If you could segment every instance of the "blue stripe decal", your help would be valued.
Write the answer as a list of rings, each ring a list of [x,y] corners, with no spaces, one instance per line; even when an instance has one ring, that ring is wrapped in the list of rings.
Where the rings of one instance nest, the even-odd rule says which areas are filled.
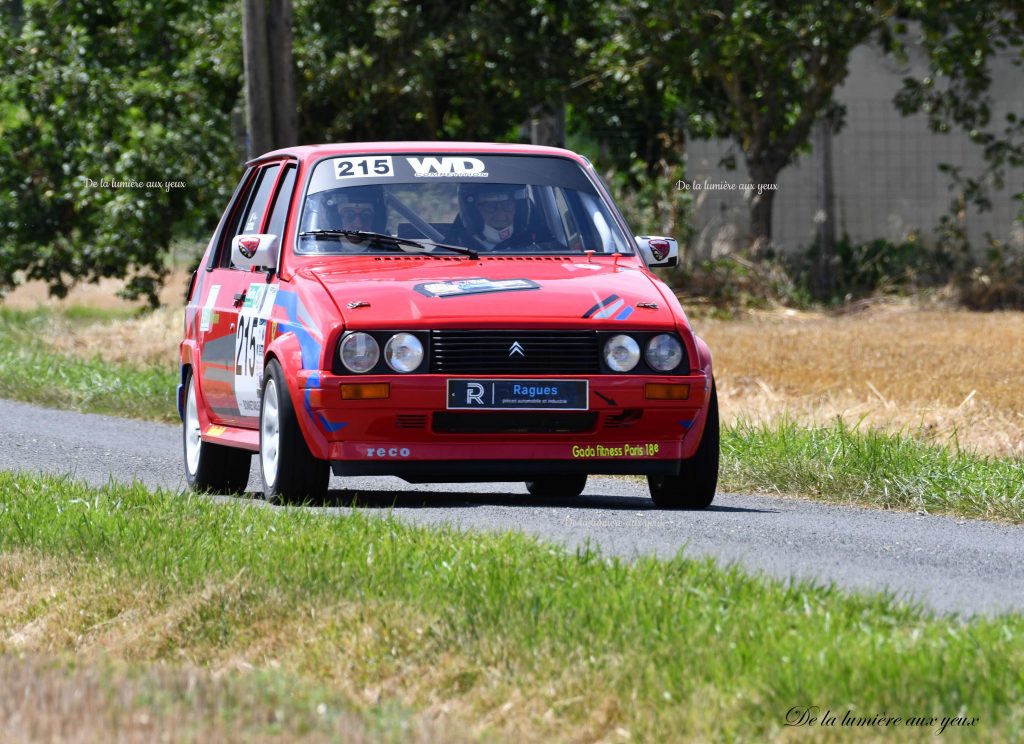
[[[341,422],[333,423],[329,421],[318,411],[312,409],[310,396],[313,389],[317,389],[321,388],[319,375],[313,375],[308,378],[306,388],[304,392],[304,403],[307,413],[319,423],[327,432],[332,433],[336,432],[347,426],[347,422]]]
[[[627,319],[633,312],[635,308],[631,306],[627,306],[627,307],[613,319],[617,321]]]
[[[624,304],[624,300],[620,299],[606,307],[598,313],[593,316],[594,319],[604,319],[609,318],[615,314]]]
[[[286,331],[294,333],[299,342],[301,351],[303,369],[318,369],[321,353],[321,345],[304,326],[298,318],[299,310],[299,300],[296,293],[282,290],[278,292],[275,304],[284,310],[290,322],[277,324]]]

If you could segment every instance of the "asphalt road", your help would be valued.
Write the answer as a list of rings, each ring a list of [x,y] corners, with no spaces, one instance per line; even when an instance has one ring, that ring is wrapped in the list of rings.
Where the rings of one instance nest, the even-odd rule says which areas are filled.
[[[573,547],[589,539],[605,553],[631,557],[639,554],[707,556],[784,579],[808,578],[854,590],[884,590],[944,613],[985,614],[1024,610],[1024,528],[962,519],[826,505],[809,501],[720,493],[707,512],[668,512],[653,510],[645,484],[620,478],[592,477],[581,498],[543,501],[529,497],[522,483],[410,485],[397,478],[332,478],[332,497],[341,505],[357,494],[362,508],[383,513],[393,505],[397,517],[419,524],[451,523],[469,529],[518,530]],[[53,410],[0,399],[0,469],[68,474],[96,485],[134,480],[177,491],[183,488],[180,428],[113,417]],[[248,490],[256,491],[259,477],[255,457]],[[327,512],[350,508],[338,505]]]

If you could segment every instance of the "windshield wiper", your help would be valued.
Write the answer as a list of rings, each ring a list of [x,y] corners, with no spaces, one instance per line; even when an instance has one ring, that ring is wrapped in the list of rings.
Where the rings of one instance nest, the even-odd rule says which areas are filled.
[[[384,233],[356,230],[333,230],[323,229],[303,232],[299,233],[299,237],[334,238],[358,238],[367,239],[373,242],[390,244],[396,246],[408,246],[422,249],[426,246],[430,246],[451,251],[475,260],[479,258],[477,251],[468,248],[440,243],[428,240],[418,240],[397,237]],[[421,251],[429,256],[429,252]]]

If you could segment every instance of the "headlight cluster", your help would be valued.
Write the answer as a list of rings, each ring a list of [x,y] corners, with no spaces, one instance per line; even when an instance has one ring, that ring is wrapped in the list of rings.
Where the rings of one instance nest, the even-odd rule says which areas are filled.
[[[339,357],[345,368],[352,372],[361,374],[371,371],[377,364],[381,356],[380,346],[374,337],[364,332],[353,332],[345,335],[339,346]],[[391,336],[386,343],[384,349],[384,360],[393,371],[400,373],[414,372],[424,360],[424,350],[422,342],[412,333],[400,332]]]
[[[658,372],[670,372],[678,368],[683,359],[684,352],[681,344],[675,336],[668,334],[659,334],[649,340],[644,351],[644,359],[650,368]],[[628,372],[634,369],[641,359],[641,351],[639,343],[631,336],[624,334],[618,334],[605,341],[603,353],[606,365],[615,372]]]

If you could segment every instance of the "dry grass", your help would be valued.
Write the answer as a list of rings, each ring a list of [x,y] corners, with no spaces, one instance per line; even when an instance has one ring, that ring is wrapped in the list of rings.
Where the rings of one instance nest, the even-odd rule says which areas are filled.
[[[5,742],[102,743],[115,741],[127,744],[155,742],[291,742],[300,737],[307,742],[367,742],[379,739],[367,733],[367,724],[358,715],[332,711],[329,730],[299,732],[288,720],[290,711],[268,706],[263,690],[241,678],[218,679],[202,668],[151,666],[142,671],[107,661],[92,660],[70,665],[57,658],[30,654],[19,656],[0,656],[0,688],[13,692],[0,697],[0,740]],[[410,731],[410,738],[421,741],[439,741],[415,736]]]
[[[1024,455],[1024,314],[1019,312],[977,313],[946,309],[924,308],[905,303],[887,303],[840,315],[788,311],[757,314],[736,322],[706,319],[693,322],[697,330],[712,346],[724,420],[770,421],[784,415],[801,423],[818,424],[840,417],[849,423],[912,434],[940,444],[962,447],[993,455]]]
[[[127,319],[102,320],[86,323],[69,321],[65,316],[57,314],[47,331],[47,341],[57,351],[86,359],[100,358],[108,362],[147,366],[178,365],[178,347],[183,334],[183,309],[179,306],[168,306]]]
[[[140,308],[146,304],[142,301],[127,302],[116,295],[125,285],[124,280],[104,279],[96,283],[83,283],[75,285],[64,299],[58,299],[49,295],[46,284],[40,281],[32,281],[18,286],[3,298],[3,304],[8,307],[19,309],[33,309],[39,306],[44,306],[60,309],[78,306],[112,310]],[[177,268],[170,273],[159,295],[162,304],[173,306],[181,306],[190,275],[188,270]]]

